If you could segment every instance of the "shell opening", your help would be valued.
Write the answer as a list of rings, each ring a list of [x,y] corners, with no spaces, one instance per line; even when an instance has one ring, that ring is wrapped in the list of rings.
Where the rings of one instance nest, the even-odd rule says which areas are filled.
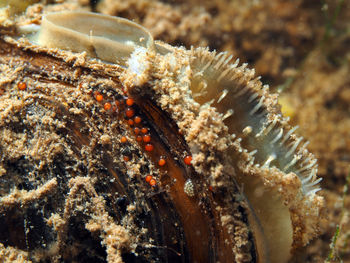
[[[133,22],[123,18],[117,17],[113,17],[99,14],[83,12],[68,12],[50,13],[43,17],[40,30],[36,40],[40,45],[52,48],[59,48],[76,52],[86,52],[89,56],[113,63],[118,62],[125,65],[125,60],[129,57],[136,47],[143,47],[149,49],[154,49],[154,45],[153,38],[147,29]]]

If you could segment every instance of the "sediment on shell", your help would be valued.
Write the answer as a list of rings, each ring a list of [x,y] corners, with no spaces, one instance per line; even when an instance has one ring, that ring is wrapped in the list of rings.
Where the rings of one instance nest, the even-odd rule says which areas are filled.
[[[140,260],[177,262],[181,260],[196,260],[249,262],[255,259],[255,248],[246,221],[246,204],[240,197],[240,192],[234,181],[213,195],[205,178],[182,162],[184,152],[190,152],[190,146],[186,143],[175,122],[153,100],[157,97],[150,96],[148,100],[135,96],[135,108],[148,125],[156,150],[154,154],[145,153],[143,146],[136,142],[132,129],[127,125],[123,112],[108,112],[94,97],[97,92],[108,100],[117,100],[125,98],[125,90],[118,78],[123,69],[118,66],[88,59],[84,55],[37,46],[24,39],[18,40],[4,35],[0,42],[0,63],[4,70],[1,76],[4,92],[0,98],[2,140],[7,141],[2,150],[1,164],[5,171],[0,180],[2,187],[3,213],[2,222],[14,218],[25,223],[16,233],[16,237],[7,235],[7,231],[2,231],[1,242],[6,246],[28,251],[28,260],[64,260],[105,258],[110,262],[117,262],[130,256]],[[7,201],[21,190],[26,205],[18,210],[13,210]],[[163,170],[156,166],[155,153],[164,153],[169,170]],[[151,174],[158,179],[158,186],[152,189],[144,182],[147,174]],[[194,197],[185,193],[184,185],[190,177],[195,189]],[[46,184],[56,178],[58,184],[52,184],[52,191],[45,191]],[[120,142],[123,135],[128,138],[127,147]],[[130,161],[122,161],[125,153],[130,154]],[[21,138],[15,145],[7,138]],[[118,240],[115,247],[109,247],[110,240]],[[82,255],[79,247],[92,252]],[[68,240],[74,245],[68,248],[64,243]],[[36,239],[37,235],[44,236],[40,241]],[[40,151],[45,142],[49,146]],[[127,242],[122,241],[128,237],[133,237]],[[112,233],[111,228],[121,230]],[[32,194],[32,198],[25,197]]]
[[[37,58],[31,66],[23,65],[18,61],[11,61],[13,67],[17,62],[26,71],[31,71],[40,76],[44,73],[50,85],[43,85],[42,80],[27,78],[32,86],[39,83],[41,87],[30,90],[28,101],[42,107],[42,113],[57,99],[60,104],[54,108],[67,118],[77,122],[72,134],[79,152],[83,154],[84,166],[90,167],[90,161],[85,159],[89,147],[95,148],[99,144],[94,135],[106,131],[101,137],[102,151],[110,155],[118,150],[114,158],[109,156],[102,160],[102,165],[117,182],[117,192],[129,193],[122,188],[132,181],[125,180],[124,176],[145,178],[145,174],[139,169],[142,162],[159,182],[159,192],[152,196],[164,195],[166,205],[160,207],[179,214],[178,231],[185,238],[183,252],[176,255],[200,260],[211,256],[214,260],[247,261],[256,260],[260,261],[283,262],[287,260],[292,249],[305,244],[316,234],[319,215],[323,205],[323,199],[317,193],[320,180],[316,177],[317,167],[316,161],[306,148],[307,143],[302,144],[302,138],[295,135],[294,130],[280,114],[275,95],[269,94],[267,86],[263,86],[246,64],[239,66],[238,60],[231,64],[232,56],[221,53],[210,52],[206,49],[193,49],[189,51],[182,48],[174,48],[158,41],[153,48],[135,47],[134,53],[126,52],[120,65],[107,64],[90,57],[113,61],[113,55],[105,57],[96,52],[79,55],[70,52],[54,49],[56,41],[49,47],[38,46],[25,39],[19,40],[6,36],[3,46],[17,53],[18,58]],[[97,109],[91,94],[98,94],[111,100],[123,100],[125,96],[132,96],[135,101],[135,110],[140,113],[149,127],[154,143],[151,148],[143,148],[130,133],[130,128],[121,117],[120,112],[104,115]],[[84,92],[73,92],[72,98],[60,90],[53,98],[51,92],[58,88],[58,82],[70,87],[81,87]],[[131,162],[136,167],[119,176],[114,170],[114,164],[124,166],[116,156],[128,163],[133,155]],[[59,77],[55,69],[40,66],[46,60],[57,64],[59,71],[74,70]],[[126,151],[117,139],[122,133],[126,134],[132,145]],[[78,132],[84,124],[75,117],[83,116],[90,130],[87,138]],[[193,169],[185,166],[182,160],[185,154],[192,154]],[[157,155],[167,162],[167,171],[157,167]],[[110,138],[109,132],[114,129],[116,121],[122,128]],[[76,100],[83,98],[87,109],[76,107]],[[74,13],[78,19],[86,20],[91,14]],[[91,123],[95,116],[100,117],[95,128]],[[111,150],[107,147],[113,140],[117,145]],[[100,222],[86,226],[91,231]],[[8,81],[9,85],[16,83],[16,73],[13,79]],[[139,189],[137,184],[132,195],[137,196]],[[65,33],[61,33],[56,40],[65,39]],[[276,242],[276,236],[283,231],[280,241]],[[74,34],[81,32],[73,25]],[[124,64],[125,57],[130,55],[130,59]],[[116,162],[112,165],[107,162],[112,159]],[[90,74],[99,76],[97,81]],[[56,47],[71,49],[65,45]],[[128,244],[129,251],[135,247]],[[158,206],[163,201],[155,200]],[[201,233],[201,240],[196,233]]]
[[[154,67],[148,71],[148,85],[156,92],[158,104],[170,114],[180,128],[194,156],[194,163],[197,172],[205,175],[211,186],[219,188],[228,182],[227,175],[242,184],[251,206],[251,225],[257,234],[258,250],[264,251],[261,260],[267,260],[273,253],[275,262],[287,261],[292,250],[305,245],[317,234],[319,218],[324,206],[323,198],[315,194],[320,189],[318,185],[320,181],[316,176],[317,167],[315,157],[305,149],[307,143],[301,144],[302,138],[292,134],[296,130],[289,126],[287,120],[280,114],[275,95],[269,95],[267,86],[262,86],[258,78],[254,78],[254,70],[247,69],[246,65],[238,66],[238,62],[230,64],[232,57],[221,53],[217,55],[203,49],[194,49],[190,51],[165,46],[166,50],[157,55],[153,54],[147,58]],[[132,91],[142,92],[146,88],[134,86],[130,82],[125,85]],[[276,243],[276,236],[282,231],[286,234]],[[206,157],[203,152],[210,153]]]

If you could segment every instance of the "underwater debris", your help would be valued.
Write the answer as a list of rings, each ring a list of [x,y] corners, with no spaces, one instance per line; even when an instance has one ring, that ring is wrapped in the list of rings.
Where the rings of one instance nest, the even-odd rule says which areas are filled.
[[[59,174],[60,182],[55,197],[47,201],[58,215],[70,194],[70,181],[88,175],[89,187],[95,194],[88,194],[72,214],[75,224],[83,223],[94,241],[98,240],[92,231],[94,224],[101,225],[91,208],[94,198],[103,198],[112,204],[108,212],[127,235],[134,235],[133,241],[122,246],[125,251],[148,260],[215,262],[286,262],[295,248],[305,245],[316,233],[323,200],[318,194],[320,179],[316,177],[317,167],[316,159],[306,149],[307,143],[294,134],[295,128],[290,127],[279,111],[276,99],[245,64],[239,66],[238,60],[232,63],[232,56],[222,53],[211,52],[203,48],[187,50],[173,47],[158,41],[154,41],[146,29],[123,19],[82,12],[64,12],[44,15],[39,33],[30,39],[2,36],[0,57],[2,66],[15,77],[6,84],[6,92],[1,98],[3,120],[1,127],[4,137],[20,138],[18,146],[7,140],[2,152],[14,147],[16,154],[8,152],[2,158],[7,180],[14,182],[10,188],[4,181],[3,196],[9,195],[12,186],[18,188],[24,172],[29,169],[33,181],[45,171],[44,181],[54,178]],[[61,242],[42,222],[36,231],[48,231],[50,238],[37,245],[34,237],[22,237],[32,245],[31,255],[51,256],[44,248]],[[37,153],[43,137],[50,139],[54,147],[45,159]],[[112,262],[114,250],[105,251],[100,247],[94,253]],[[59,249],[54,253],[55,257],[74,258],[74,254]],[[118,207],[118,198],[124,198],[129,205],[127,210]],[[18,215],[9,209],[8,215],[20,217],[26,215],[26,211]],[[7,245],[23,249],[12,239]],[[18,83],[27,83],[26,89],[17,89]],[[14,172],[12,163],[24,167]],[[149,249],[163,247],[161,254]],[[74,231],[72,236],[66,231],[69,238],[77,242]],[[77,55],[67,50],[86,53]],[[118,260],[123,256],[118,250]],[[55,173],[56,165],[61,168]],[[107,31],[112,27],[114,32]]]

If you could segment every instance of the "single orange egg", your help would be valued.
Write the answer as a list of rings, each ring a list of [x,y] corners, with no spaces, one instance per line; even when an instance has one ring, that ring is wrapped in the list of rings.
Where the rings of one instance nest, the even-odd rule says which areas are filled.
[[[99,102],[101,102],[103,100],[103,96],[101,94],[97,94],[95,97],[95,99]]]
[[[126,98],[126,103],[128,106],[132,106],[134,104],[134,100],[132,98],[128,98],[127,100]]]
[[[27,88],[27,84],[23,82],[19,82],[17,85],[18,89],[23,91],[24,90]]]
[[[190,165],[191,165],[192,160],[192,156],[189,155],[185,157],[184,160],[185,164]]]
[[[149,134],[145,134],[144,136],[143,134],[143,140],[145,143],[149,143],[151,140],[151,136]]]
[[[145,181],[149,183],[152,178],[152,176],[151,175],[147,175],[145,178]]]
[[[128,122],[129,125],[132,126],[134,125],[134,121],[131,119],[129,119]]]
[[[149,152],[153,151],[154,147],[152,144],[146,144],[145,146],[145,150]]]
[[[160,166],[164,166],[166,164],[166,160],[164,158],[160,158],[158,162],[159,167]]]
[[[134,121],[136,124],[139,124],[141,121],[142,120],[140,116],[135,116]]]
[[[133,117],[135,113],[134,109],[133,109],[129,107],[125,110],[125,113],[128,118],[132,118]]]
[[[104,109],[107,111],[111,109],[112,105],[110,103],[106,102],[104,105]]]
[[[152,187],[156,185],[157,184],[156,180],[152,178],[149,182],[149,183]]]
[[[137,136],[140,132],[140,129],[137,127],[134,128],[134,132]]]
[[[127,137],[123,136],[121,139],[121,141],[122,143],[126,143],[127,141]]]

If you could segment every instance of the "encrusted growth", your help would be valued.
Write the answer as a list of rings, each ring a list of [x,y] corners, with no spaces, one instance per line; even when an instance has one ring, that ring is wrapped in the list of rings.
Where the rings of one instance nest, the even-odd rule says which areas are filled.
[[[305,196],[314,194],[321,189],[318,185],[322,178],[317,178],[317,161],[313,155],[306,150],[309,141],[303,142],[303,138],[294,133],[297,128],[288,126],[288,118],[284,118],[279,111],[277,104],[276,96],[268,93],[268,86],[261,84],[259,77],[255,77],[255,69],[248,69],[246,63],[239,66],[239,59],[232,63],[232,57],[225,53],[210,52],[206,49],[200,49],[192,50],[193,59],[191,65],[194,71],[194,75],[191,87],[195,100],[202,104],[207,103],[216,108],[223,114],[223,121],[228,127],[230,133],[242,139],[242,145],[249,152],[250,162],[258,167],[267,168],[275,166],[284,173],[294,172],[300,179],[302,192]]]
[[[203,164],[208,162],[202,152],[215,152],[217,162],[230,163],[236,171],[231,173],[235,179],[244,184],[244,191],[250,203],[251,225],[256,235],[258,249],[265,250],[261,257],[267,260],[273,255],[275,262],[282,262],[289,258],[289,254],[292,249],[308,243],[317,233],[319,216],[323,205],[323,198],[315,194],[321,189],[318,185],[321,179],[316,177],[317,168],[316,159],[306,148],[308,142],[301,143],[303,138],[294,134],[296,128],[289,127],[288,119],[281,116],[275,95],[268,93],[268,86],[263,86],[253,70],[248,69],[246,64],[239,66],[238,60],[231,64],[232,57],[224,53],[217,54],[201,48],[188,51],[167,46],[157,42],[158,54],[149,51],[149,55],[145,61],[146,65],[153,65],[143,78],[148,80],[146,86],[152,86],[158,95],[157,101],[162,108],[170,112],[185,136],[194,157],[194,165],[199,173],[206,174],[211,185],[218,188],[226,183],[225,175],[228,166],[213,165],[209,170]],[[144,92],[129,81],[123,82],[129,89]],[[220,159],[218,152],[230,153],[228,158]],[[276,237],[279,232],[285,232],[283,238],[276,242]],[[133,61],[137,55],[135,52],[131,57]]]
[[[230,134],[236,138],[242,144],[242,150],[245,160],[245,165],[242,169],[245,174],[241,177],[249,190],[250,180],[245,178],[250,172],[261,179],[260,184],[277,189],[283,202],[288,206],[291,213],[294,235],[294,246],[305,245],[316,234],[319,211],[323,205],[323,199],[315,194],[320,190],[319,183],[322,178],[317,178],[317,160],[306,148],[308,141],[302,143],[303,138],[294,134],[297,127],[290,127],[288,120],[281,115],[277,104],[276,95],[269,94],[267,85],[263,86],[253,70],[247,68],[247,63],[238,67],[238,60],[231,64],[232,57],[224,53],[216,54],[205,49],[191,50],[191,67],[193,71],[193,78],[191,82],[191,88],[195,100],[201,104],[209,104],[217,109],[223,115],[222,120],[227,126]],[[255,193],[251,193],[248,199],[256,198]],[[299,180],[295,178],[290,181],[295,175]],[[269,173],[275,175],[269,177]],[[300,228],[306,231],[300,232]],[[262,198],[261,203],[265,202]]]
[[[33,103],[46,114],[47,107],[53,105],[52,96],[57,95],[55,108],[60,114],[59,119],[67,119],[73,124],[71,132],[64,123],[61,127],[74,142],[76,155],[83,155],[83,166],[89,168],[89,177],[64,178],[66,184],[71,187],[66,200],[63,217],[52,217],[50,223],[59,230],[58,239],[67,231],[68,218],[80,191],[86,192],[90,203],[85,208],[90,211],[91,220],[84,225],[91,232],[98,232],[107,249],[107,261],[122,261],[121,249],[136,249],[124,239],[130,233],[105,212],[105,203],[94,188],[96,178],[91,171],[100,174],[90,166],[97,163],[113,177],[113,186],[119,194],[127,195],[129,200],[136,200],[137,206],[143,208],[147,206],[165,211],[159,220],[172,230],[172,236],[164,237],[167,241],[179,236],[185,236],[181,255],[200,261],[208,256],[220,261],[250,262],[254,260],[261,262],[286,262],[294,248],[307,244],[317,233],[319,215],[323,206],[323,198],[317,195],[321,178],[317,178],[317,161],[306,148],[308,143],[294,133],[297,127],[291,127],[280,112],[276,95],[269,93],[267,85],[263,85],[253,69],[248,69],[246,64],[239,65],[239,60],[233,61],[229,54],[212,52],[204,48],[193,49],[175,48],[161,42],[154,42],[147,30],[127,20],[94,14],[78,12],[49,13],[43,20],[38,39],[32,39],[33,43],[8,37],[4,43],[19,59],[11,61],[10,73],[14,66],[26,68],[22,61],[30,57],[26,52],[39,59],[24,71],[38,71],[40,60],[46,60],[66,74],[62,81],[52,68],[43,68],[49,81],[62,82],[68,87],[79,86],[80,90],[70,98],[66,93],[63,97],[55,85],[46,85],[40,90],[30,90],[26,96],[26,107]],[[132,181],[141,179],[147,182],[153,191],[157,191],[150,205],[138,183]],[[95,135],[99,135],[103,156],[96,161],[86,157],[97,146]],[[86,50],[88,56],[117,64],[109,64],[65,51],[64,49],[81,52]],[[102,107],[104,114],[100,123],[94,119],[95,114],[101,114],[95,104]],[[27,92],[27,86],[17,82],[16,97],[18,92]],[[33,190],[28,193],[44,196],[48,191]],[[96,35],[91,29],[90,18],[97,24]],[[28,192],[23,192],[21,203],[31,202],[26,196]],[[69,144],[58,135],[57,140],[69,148]],[[85,121],[89,131],[84,130],[81,119]],[[85,105],[87,109],[77,106],[76,100]],[[80,23],[66,22],[67,17]],[[90,124],[91,120],[100,124],[96,127]],[[121,221],[125,223],[130,218],[126,215]],[[19,98],[17,108],[24,107]],[[112,244],[115,239],[119,240],[116,248]],[[68,67],[72,67],[77,71],[70,73]],[[100,130],[112,132],[108,134],[101,134]],[[16,206],[15,201],[5,207]],[[119,174],[119,170],[128,170],[123,174]],[[109,31],[109,26],[114,26],[115,30]],[[68,105],[76,105],[68,110]],[[23,145],[27,139],[22,137]],[[138,233],[138,237],[146,235]]]

